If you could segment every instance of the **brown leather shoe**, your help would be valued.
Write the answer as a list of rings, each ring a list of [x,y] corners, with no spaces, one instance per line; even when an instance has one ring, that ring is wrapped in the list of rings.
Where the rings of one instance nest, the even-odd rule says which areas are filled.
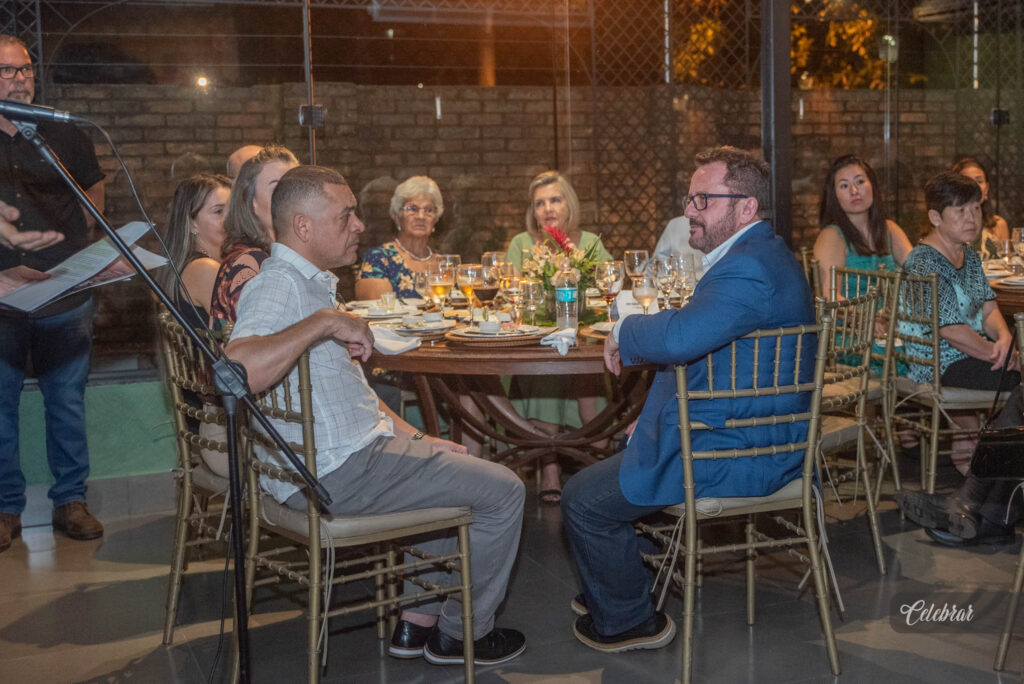
[[[78,540],[91,540],[103,536],[103,528],[100,522],[90,514],[84,501],[75,501],[54,509],[52,519],[54,529],[63,531],[68,537]]]
[[[0,513],[0,553],[9,548],[13,540],[21,534],[22,527],[19,515]]]

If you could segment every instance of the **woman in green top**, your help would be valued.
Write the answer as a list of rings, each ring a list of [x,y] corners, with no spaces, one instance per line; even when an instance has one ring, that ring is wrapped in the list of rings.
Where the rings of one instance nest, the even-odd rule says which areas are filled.
[[[900,226],[885,217],[882,208],[882,199],[875,172],[868,163],[853,155],[843,155],[832,163],[826,176],[820,202],[820,232],[814,246],[814,255],[818,262],[820,281],[827,292],[832,269],[839,266],[876,271],[882,264],[890,271],[903,264],[911,249],[911,244]],[[844,284],[840,284],[836,297],[858,296],[863,292],[847,293]],[[862,281],[865,289],[868,281]]]
[[[505,259],[521,271],[524,251],[546,239],[542,227],[553,225],[560,229],[579,248],[586,251],[597,243],[596,262],[612,260],[612,256],[604,247],[598,235],[579,229],[580,211],[579,199],[570,183],[560,172],[552,170],[541,173],[531,181],[528,193],[530,204],[526,211],[526,231],[511,239]],[[560,378],[534,377],[518,378],[519,389],[524,399],[521,414],[531,419],[541,429],[552,434],[568,421],[565,410],[567,399],[576,398],[580,423],[584,424],[596,417],[600,410],[603,376],[576,376],[570,382]],[[561,494],[560,467],[553,456],[542,460],[541,487],[540,497],[543,504],[554,505],[559,503]]]
[[[524,251],[545,240],[546,234],[542,231],[543,226],[553,225],[561,229],[576,246],[585,252],[597,242],[596,262],[600,263],[613,258],[603,245],[598,235],[580,229],[579,224],[581,210],[577,195],[569,181],[559,171],[546,171],[534,178],[529,187],[530,206],[526,210],[526,231],[517,235],[510,241],[505,259],[521,271]]]

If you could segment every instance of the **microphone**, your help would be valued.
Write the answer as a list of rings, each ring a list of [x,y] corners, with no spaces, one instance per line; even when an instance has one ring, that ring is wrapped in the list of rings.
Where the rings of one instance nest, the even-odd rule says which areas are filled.
[[[26,104],[17,101],[4,99],[0,101],[0,115],[12,121],[52,121],[65,123],[86,121],[86,119],[79,117],[68,112],[41,105]]]

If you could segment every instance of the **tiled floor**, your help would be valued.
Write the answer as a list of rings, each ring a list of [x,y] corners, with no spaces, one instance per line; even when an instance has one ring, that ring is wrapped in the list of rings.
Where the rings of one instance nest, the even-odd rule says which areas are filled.
[[[951,550],[935,546],[911,523],[902,523],[890,502],[881,516],[889,575],[878,576],[860,504],[829,508],[832,550],[847,611],[845,621],[835,621],[843,675],[835,679],[828,669],[812,597],[794,592],[798,574],[785,556],[761,559],[757,625],[746,627],[740,563],[719,563],[698,594],[694,678],[697,683],[869,682],[873,684],[1019,682],[1024,661],[1024,643],[1013,642],[1006,673],[993,673],[992,663],[1008,587],[1020,545]],[[230,635],[218,640],[219,616],[231,610],[220,559],[195,563],[184,587],[174,645],[163,647],[161,637],[172,521],[169,514],[106,520],[107,536],[94,542],[75,542],[54,535],[48,527],[31,527],[0,559],[0,682],[42,684],[51,682],[142,683],[226,681],[231,645]],[[523,629],[529,639],[526,654],[509,664],[477,671],[479,682],[654,683],[679,679],[680,638],[663,650],[604,656],[586,648],[573,639],[568,603],[577,590],[558,509],[539,507],[530,501],[519,559],[499,624]],[[433,667],[422,661],[397,661],[382,655],[372,627],[362,617],[332,621],[327,682],[452,682],[461,680],[461,669]],[[304,682],[304,623],[290,599],[279,592],[262,592],[251,632],[253,682]],[[953,592],[970,593],[982,622],[937,634],[896,632],[889,622],[897,604],[918,598],[941,603]],[[219,644],[223,646],[216,673],[210,678]]]

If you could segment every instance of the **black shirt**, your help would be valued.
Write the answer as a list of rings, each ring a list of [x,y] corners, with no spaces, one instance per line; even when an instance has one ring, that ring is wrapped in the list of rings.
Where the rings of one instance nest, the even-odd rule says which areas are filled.
[[[80,203],[58,174],[41,156],[32,144],[19,133],[12,137],[0,131],[0,199],[20,210],[20,217],[14,224],[20,231],[41,230],[57,230],[66,236],[62,242],[42,250],[30,252],[0,247],[0,270],[21,264],[46,271],[89,244],[86,221]],[[91,140],[78,128],[69,124],[42,122],[38,124],[38,133],[52,148],[56,155],[83,189],[88,189],[103,179]]]

